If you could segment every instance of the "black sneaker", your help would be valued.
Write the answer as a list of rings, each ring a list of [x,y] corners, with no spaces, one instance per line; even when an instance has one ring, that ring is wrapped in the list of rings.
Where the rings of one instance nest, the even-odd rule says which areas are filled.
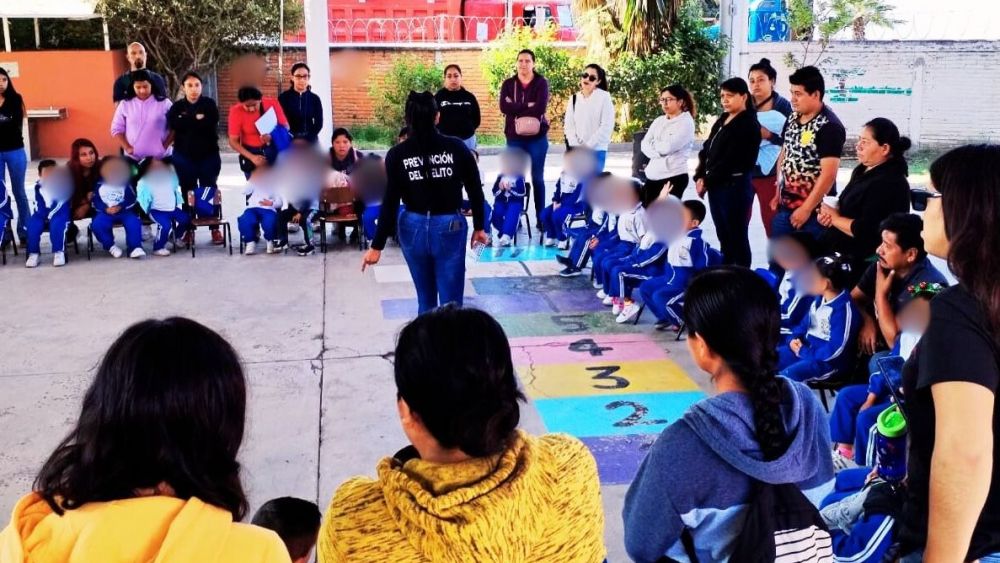
[[[580,276],[583,273],[580,269],[572,267],[568,267],[559,272],[560,277],[568,278]]]
[[[560,255],[556,255],[555,258],[558,263],[570,268],[574,267],[573,262],[568,257]]]
[[[315,254],[315,247],[310,244],[307,244],[296,247],[296,253],[300,256],[307,256]]]
[[[270,249],[272,253],[280,253],[284,251],[289,247],[287,241],[277,240],[273,242],[273,245]]]

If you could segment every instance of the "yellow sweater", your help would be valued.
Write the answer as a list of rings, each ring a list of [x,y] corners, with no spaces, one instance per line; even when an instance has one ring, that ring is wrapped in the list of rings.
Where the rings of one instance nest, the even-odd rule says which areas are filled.
[[[596,462],[582,442],[565,435],[547,435],[536,439],[520,432],[511,447],[500,455],[454,464],[435,464],[416,459],[403,462],[387,457],[378,464],[378,480],[360,477],[347,481],[336,492],[325,517],[318,541],[319,563],[391,561],[395,563],[451,562],[478,562],[501,563],[544,562],[598,563],[606,557],[603,541],[604,520]]]
[[[232,522],[231,513],[193,498],[188,500],[159,496],[90,503],[59,516],[36,494],[32,493],[21,499],[15,507],[10,525],[0,533],[0,563],[290,563],[290,557],[282,541],[274,532],[254,526]]]

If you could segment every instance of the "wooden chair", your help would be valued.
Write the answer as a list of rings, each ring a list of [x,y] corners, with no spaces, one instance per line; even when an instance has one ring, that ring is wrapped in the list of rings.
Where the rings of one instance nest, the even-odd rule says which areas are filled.
[[[358,242],[359,250],[364,250],[367,245],[367,241],[361,218],[356,212],[354,204],[356,198],[354,192],[348,187],[331,187],[323,190],[320,199],[320,208],[317,216],[320,226],[320,249],[324,254],[327,250],[327,223],[338,225],[352,226],[358,234]]]
[[[191,214],[191,239],[188,245],[191,251],[192,258],[196,257],[196,232],[199,227],[221,227],[223,232],[224,242],[223,248],[228,247],[229,255],[232,256],[233,250],[231,231],[231,226],[229,222],[223,219],[221,200],[221,189],[217,188],[213,200],[214,216],[210,217],[197,218],[192,207]]]

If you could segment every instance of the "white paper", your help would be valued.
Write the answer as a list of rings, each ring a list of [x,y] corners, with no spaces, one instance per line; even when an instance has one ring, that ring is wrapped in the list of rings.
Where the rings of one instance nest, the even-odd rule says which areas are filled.
[[[774,168],[780,152],[781,147],[763,139],[758,154],[757,164],[765,174],[769,174]],[[780,135],[787,119],[784,115],[775,110],[757,113],[758,123],[776,135]]]
[[[261,135],[270,134],[277,125],[277,118],[273,107],[267,110],[255,123],[256,128]]]

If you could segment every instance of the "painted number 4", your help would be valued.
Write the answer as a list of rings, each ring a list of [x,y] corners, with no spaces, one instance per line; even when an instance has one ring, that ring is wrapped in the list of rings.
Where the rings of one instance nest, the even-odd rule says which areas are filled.
[[[647,407],[639,403],[631,401],[615,401],[606,405],[606,409],[612,411],[624,407],[630,407],[633,411],[629,416],[613,424],[616,427],[628,427],[644,425],[661,425],[669,423],[666,419],[661,419],[645,420],[649,410]]]
[[[587,338],[572,342],[568,346],[569,351],[576,352],[584,352],[588,353],[592,356],[602,356],[604,352],[615,350],[611,347],[603,347],[599,345],[591,338]]]

